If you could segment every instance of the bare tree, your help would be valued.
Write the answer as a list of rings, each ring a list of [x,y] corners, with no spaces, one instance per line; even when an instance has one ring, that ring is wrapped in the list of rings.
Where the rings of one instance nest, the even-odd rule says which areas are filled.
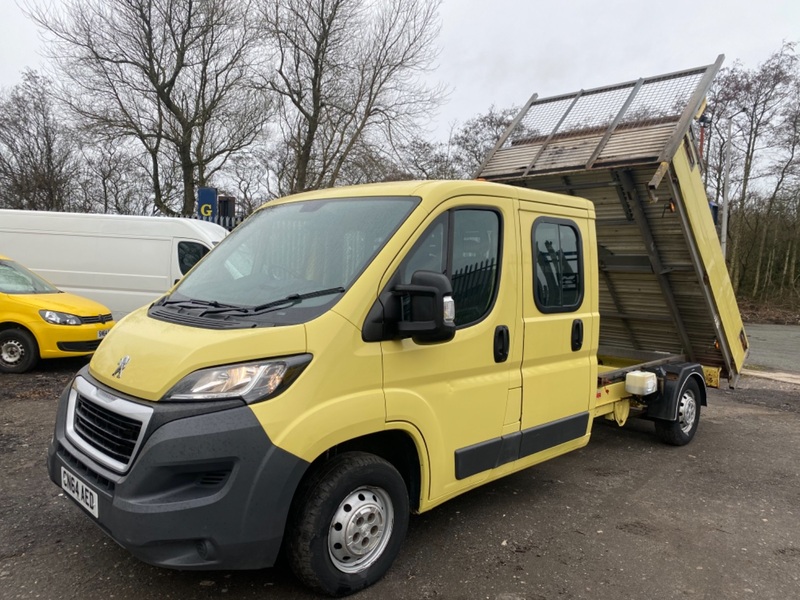
[[[277,94],[281,103],[275,130],[280,141],[273,154],[273,170],[280,194],[331,186],[346,181],[345,174],[353,172],[351,161],[371,148],[391,148],[409,138],[421,120],[429,117],[442,98],[441,89],[427,89],[419,76],[431,66],[437,52],[435,41],[439,29],[438,0],[386,0],[382,3],[362,0],[266,0],[261,3],[264,27],[273,52],[274,63],[263,74],[265,87]]]
[[[791,93],[785,97],[781,109],[768,129],[768,139],[773,151],[769,153],[767,169],[769,189],[761,208],[762,219],[759,220],[756,260],[751,293],[753,297],[764,296],[771,280],[771,271],[775,261],[768,258],[774,256],[777,243],[782,236],[776,230],[774,216],[786,216],[783,205],[787,202],[787,191],[792,190],[796,193],[800,184],[800,80],[796,79],[790,87]],[[771,250],[767,246],[768,237],[772,237]]]
[[[89,129],[107,139],[124,138],[137,140],[148,160],[154,203],[161,212],[189,214],[194,210],[195,185],[205,185],[233,154],[248,146],[262,129],[268,112],[265,95],[249,84],[253,68],[258,65],[260,39],[251,12],[251,0],[64,0],[58,5],[32,1],[31,17],[52,35],[51,57],[61,72],[61,94]],[[176,167],[180,175],[180,197],[172,199],[164,171]]]
[[[798,200],[800,193],[800,63],[794,44],[785,44],[755,69],[749,70],[738,64],[723,71],[712,89],[709,100],[714,124],[708,150],[709,173],[707,180],[712,194],[720,195],[726,144],[730,147],[732,156],[731,187],[729,262],[732,280],[740,298],[761,302],[797,302],[800,297],[795,291],[798,277],[798,235],[800,231]]]
[[[398,153],[398,162],[394,169],[394,179],[457,179],[463,176],[458,167],[451,136],[447,143],[433,142],[420,138],[415,138],[401,147]],[[387,173],[387,178],[393,175]]]
[[[512,107],[501,109],[491,106],[487,112],[467,120],[453,135],[452,142],[456,149],[455,156],[458,169],[462,177],[471,177],[505,131],[519,111],[520,107]]]
[[[743,250],[740,242],[745,239],[744,235],[746,224],[742,218],[747,212],[736,213],[736,207],[744,207],[748,200],[751,188],[756,185],[755,191],[774,198],[774,191],[765,194],[765,190],[758,188],[758,181],[766,181],[770,145],[768,139],[782,110],[791,94],[793,80],[796,76],[797,60],[794,45],[787,43],[754,70],[748,70],[737,64],[721,73],[716,82],[711,96],[712,108],[717,138],[722,141],[726,136],[723,132],[730,120],[733,125],[733,146],[736,150],[741,167],[738,180],[738,195],[732,202],[733,212],[731,225],[732,239],[730,256],[731,272],[734,285],[738,289],[742,274],[738,257]]]
[[[70,207],[71,189],[76,180],[79,170],[77,157],[78,147],[69,128],[58,117],[58,110],[48,91],[53,83],[47,78],[31,70],[23,73],[21,82],[0,98],[0,207],[41,210],[64,210]]]
[[[261,205],[275,197],[270,185],[269,170],[270,157],[268,147],[264,144],[255,144],[245,151],[231,158],[226,171],[226,179],[236,200],[236,213],[245,216],[250,214]]]
[[[87,140],[82,146],[81,150],[83,169],[81,188],[84,198],[84,212],[95,212],[125,214],[150,214],[153,208],[150,187],[147,182],[148,171],[146,164],[142,164],[141,155],[131,142],[123,143],[106,140]]]
[[[489,153],[520,109],[513,107],[498,110],[493,105],[487,111],[469,119],[462,124],[452,126],[447,142],[432,142],[416,136],[409,142],[401,145],[397,153],[395,171],[408,177],[423,179],[446,179],[471,178],[485,157]]]

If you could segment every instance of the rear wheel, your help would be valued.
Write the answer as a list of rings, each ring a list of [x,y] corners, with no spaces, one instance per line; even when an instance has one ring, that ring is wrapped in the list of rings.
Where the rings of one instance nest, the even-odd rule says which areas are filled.
[[[0,332],[0,372],[9,373],[23,373],[33,368],[39,359],[39,351],[35,338],[25,330],[17,329],[7,329]]]
[[[671,445],[680,446],[688,444],[693,438],[699,426],[701,402],[700,388],[696,380],[692,377],[686,381],[680,395],[678,406],[677,421],[655,421],[656,432],[663,441]]]
[[[358,452],[349,452],[334,457],[319,467],[298,490],[290,518],[287,545],[287,553],[291,567],[299,579],[312,588],[333,596],[342,596],[356,592],[376,582],[387,572],[399,551],[407,529],[409,518],[408,492],[401,476],[390,463],[374,455]]]

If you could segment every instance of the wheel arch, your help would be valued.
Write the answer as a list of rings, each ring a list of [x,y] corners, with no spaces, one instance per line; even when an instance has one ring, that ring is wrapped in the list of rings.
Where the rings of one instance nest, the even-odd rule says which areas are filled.
[[[18,322],[12,321],[2,321],[0,324],[0,332],[13,329],[17,329],[25,331],[36,339],[38,345],[38,340],[34,332],[29,328],[22,324]]]
[[[403,428],[395,428],[365,435],[338,443],[321,454],[311,463],[303,477],[304,480],[328,460],[334,456],[347,452],[359,451],[369,453],[384,459],[397,469],[404,481],[409,495],[409,504],[412,512],[419,510],[421,501],[423,488],[427,483],[428,478],[424,470],[427,461],[422,458],[426,455],[424,449],[419,447],[420,443],[412,433]]]
[[[700,395],[698,399],[700,406],[707,406],[707,391],[702,366],[696,363],[679,363],[662,366],[654,370],[659,381],[659,394],[655,400],[648,402],[646,415],[648,418],[674,422],[678,417],[678,410],[681,394],[690,380],[696,381]]]
[[[703,406],[707,406],[707,388],[703,374],[696,372],[691,372],[688,376],[684,382],[684,386],[689,379],[693,379],[697,381],[700,394],[699,402]],[[682,386],[681,392],[683,388]]]
[[[18,321],[12,320],[8,320],[0,322],[0,332],[14,329],[23,331],[30,335],[35,341],[37,345],[37,348],[41,349],[42,342],[34,329]]]

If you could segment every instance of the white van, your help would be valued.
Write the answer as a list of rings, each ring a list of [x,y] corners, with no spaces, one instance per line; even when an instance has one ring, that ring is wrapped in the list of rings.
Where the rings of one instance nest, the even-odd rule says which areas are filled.
[[[12,256],[62,290],[90,298],[110,308],[115,320],[155,299],[166,291],[228,233],[224,228],[213,223],[191,219],[160,217],[11,210],[0,210],[0,253]]]

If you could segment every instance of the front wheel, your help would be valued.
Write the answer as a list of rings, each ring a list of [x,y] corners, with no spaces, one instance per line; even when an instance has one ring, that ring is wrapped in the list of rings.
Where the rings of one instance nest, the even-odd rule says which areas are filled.
[[[665,443],[676,446],[682,446],[688,444],[693,438],[699,425],[701,404],[700,400],[701,396],[699,386],[695,378],[689,378],[685,384],[679,398],[677,420],[673,421],[655,421],[656,432]]]
[[[359,452],[348,452],[334,457],[319,467],[298,490],[290,517],[287,544],[288,559],[296,576],[309,587],[332,596],[344,596],[365,588],[379,580],[387,572],[398,553],[407,529],[409,518],[409,498],[403,478],[391,464],[375,455]]]
[[[0,332],[0,372],[9,373],[23,373],[34,367],[39,359],[39,351],[37,343],[34,337],[26,331],[21,329],[7,329]]]

